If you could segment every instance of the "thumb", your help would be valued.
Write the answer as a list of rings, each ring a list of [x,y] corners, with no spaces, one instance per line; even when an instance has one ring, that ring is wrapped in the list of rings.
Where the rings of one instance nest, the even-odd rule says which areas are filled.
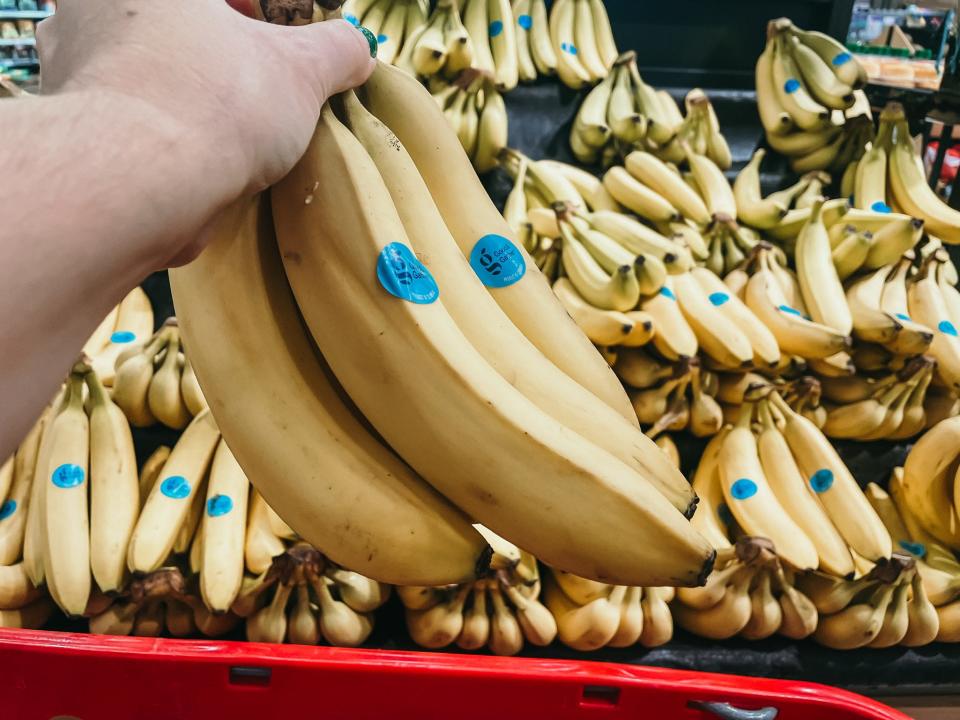
[[[359,28],[342,19],[335,19],[297,27],[276,28],[284,33],[283,44],[287,60],[300,77],[309,81],[315,90],[321,105],[330,96],[358,86],[364,83],[376,67],[376,38],[364,28]]]

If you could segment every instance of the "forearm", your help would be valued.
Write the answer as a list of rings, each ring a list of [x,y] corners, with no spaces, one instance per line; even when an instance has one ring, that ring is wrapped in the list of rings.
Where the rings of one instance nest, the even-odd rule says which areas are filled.
[[[0,456],[10,451],[51,396],[95,326],[131,287],[170,259],[171,249],[198,232],[213,206],[243,186],[231,187],[231,167],[211,167],[213,154],[193,145],[188,130],[150,106],[128,98],[102,93],[69,94],[4,102],[0,108],[0,318],[0,397],[4,397],[4,422],[0,424]]]

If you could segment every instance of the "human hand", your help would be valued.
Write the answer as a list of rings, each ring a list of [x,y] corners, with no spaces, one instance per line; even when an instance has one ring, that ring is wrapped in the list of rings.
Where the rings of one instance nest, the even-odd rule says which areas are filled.
[[[138,107],[137,121],[151,117],[143,131],[161,130],[164,138],[176,137],[184,158],[191,158],[191,201],[199,206],[185,209],[200,221],[196,234],[216,212],[241,194],[260,191],[284,176],[301,157],[313,133],[321,107],[329,95],[362,84],[376,66],[364,35],[345,21],[334,20],[303,27],[282,27],[252,20],[235,11],[222,0],[60,0],[57,14],[39,24],[37,32],[44,94],[88,93],[93,106],[106,97],[111,107]],[[178,262],[196,252],[196,247],[173,248],[168,262]],[[240,11],[251,15],[256,0],[228,0]]]

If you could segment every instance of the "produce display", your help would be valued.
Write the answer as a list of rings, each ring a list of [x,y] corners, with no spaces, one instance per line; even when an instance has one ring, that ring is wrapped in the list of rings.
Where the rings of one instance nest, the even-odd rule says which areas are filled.
[[[240,200],[218,219],[209,248],[192,264],[169,272],[177,314],[158,327],[147,294],[136,288],[101,322],[59,392],[14,455],[0,465],[0,627],[38,627],[81,619],[93,634],[245,638],[253,642],[365,645],[394,593],[414,645],[512,655],[557,643],[576,651],[665,645],[680,631],[716,641],[784,636],[837,650],[960,642],[960,297],[948,245],[958,240],[955,213],[930,188],[902,106],[891,102],[873,120],[858,62],[829,37],[775,19],[756,69],[758,111],[766,142],[737,170],[708,94],[695,88],[678,101],[643,81],[633,52],[618,53],[601,0],[474,0],[349,0],[342,15],[380,35],[380,64],[364,86],[329,100],[305,156],[284,180],[257,197]],[[583,93],[568,139],[578,165],[526,155],[510,145],[504,96],[520,82],[552,74]],[[861,488],[834,441],[913,441],[902,468]],[[761,184],[761,169],[775,154],[788,156],[794,175],[773,193]],[[476,173],[504,172],[513,183],[500,213]],[[175,436],[136,467],[143,427]],[[313,18],[265,12],[273,22],[316,22],[337,14],[316,7]]]

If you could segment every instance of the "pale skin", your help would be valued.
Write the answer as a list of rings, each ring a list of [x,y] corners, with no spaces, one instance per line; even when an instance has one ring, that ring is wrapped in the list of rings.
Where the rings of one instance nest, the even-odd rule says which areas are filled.
[[[304,27],[282,27],[247,19],[219,0],[60,0],[58,14],[37,26],[43,90],[42,97],[0,101],[0,326],[1,461],[15,449],[67,373],[86,339],[111,308],[152,271],[187,262],[204,248],[205,227],[235,198],[262,190],[285,175],[305,150],[327,96],[361,84],[375,67],[366,38],[342,19]],[[249,12],[251,0],[229,0],[236,9]]]

